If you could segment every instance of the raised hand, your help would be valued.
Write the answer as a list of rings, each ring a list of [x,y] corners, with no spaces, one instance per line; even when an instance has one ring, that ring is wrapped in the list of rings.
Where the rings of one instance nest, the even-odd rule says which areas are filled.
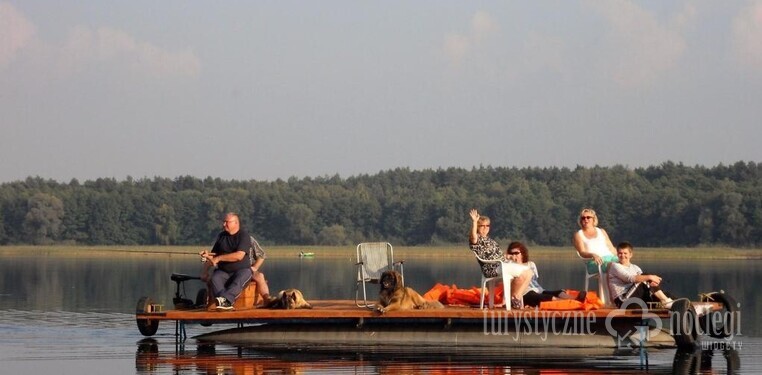
[[[479,218],[481,216],[479,215],[477,210],[475,209],[471,209],[469,213],[470,216],[475,223]]]

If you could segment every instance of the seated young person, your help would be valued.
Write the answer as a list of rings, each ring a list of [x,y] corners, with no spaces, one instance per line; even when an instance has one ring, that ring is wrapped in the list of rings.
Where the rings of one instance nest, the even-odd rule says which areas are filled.
[[[631,244],[627,242],[618,243],[617,250],[617,256],[620,263],[611,263],[608,272],[608,284],[611,296],[617,307],[621,307],[626,300],[633,298],[639,299],[646,303],[649,302],[660,302],[666,308],[670,308],[673,300],[664,293],[660,287],[662,280],[661,276],[649,274],[644,274],[640,267],[630,262],[633,255],[633,248]],[[627,307],[640,307],[640,304],[628,304]]]
[[[269,301],[269,288],[264,274],[260,270],[266,258],[266,255],[264,250],[253,236],[250,236],[252,246],[249,251],[250,258],[252,263],[251,267],[252,275],[252,280],[256,282],[257,293],[261,296],[263,301]]]
[[[564,299],[576,299],[564,290],[545,290],[538,282],[539,274],[535,263],[529,260],[528,248],[522,242],[513,242],[508,245],[506,252],[506,258],[511,261],[528,266],[531,270],[533,274],[527,290],[523,296],[523,304],[526,306],[538,307],[541,302]],[[587,293],[583,291],[575,298],[579,301],[584,301]]]

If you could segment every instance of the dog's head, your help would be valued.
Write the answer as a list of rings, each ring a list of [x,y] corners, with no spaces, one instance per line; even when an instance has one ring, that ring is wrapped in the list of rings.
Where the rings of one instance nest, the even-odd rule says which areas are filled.
[[[381,276],[380,280],[381,290],[388,290],[393,291],[403,287],[402,277],[400,273],[396,271],[385,271]]]

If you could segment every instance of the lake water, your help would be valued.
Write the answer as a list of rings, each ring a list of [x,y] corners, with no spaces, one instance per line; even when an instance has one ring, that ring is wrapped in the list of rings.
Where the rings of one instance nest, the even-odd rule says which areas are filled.
[[[517,374],[550,373],[762,373],[762,301],[757,290],[762,281],[759,261],[718,260],[682,262],[673,260],[637,262],[645,271],[665,276],[664,290],[696,300],[698,293],[723,289],[741,303],[741,334],[734,337],[731,350],[713,350],[679,353],[674,349],[649,350],[647,370],[637,354],[611,351],[525,350],[498,358],[468,356],[420,356],[415,353],[398,353],[392,356],[368,353],[313,354],[300,352],[266,352],[221,345],[210,347],[197,344],[192,336],[221,329],[217,327],[188,326],[189,339],[182,345],[175,345],[174,324],[162,321],[157,335],[146,339],[137,330],[134,317],[135,306],[140,297],[147,296],[170,307],[176,285],[168,279],[172,272],[196,274],[201,267],[196,256],[154,254],[134,255],[63,256],[59,253],[37,252],[22,256],[4,254],[0,248],[0,374],[36,373],[78,374],[87,373],[131,374],[164,374],[353,373],[426,373],[435,374],[486,373]],[[264,267],[272,291],[293,287],[301,289],[307,299],[354,299],[354,269],[353,250],[344,258],[271,258]],[[405,283],[423,293],[437,282],[465,287],[477,285],[481,276],[472,258],[443,258],[439,259],[410,259],[405,262]],[[570,259],[537,259],[541,280],[546,288],[582,288],[583,270],[579,260]],[[192,299],[201,283],[190,282],[186,293]]]

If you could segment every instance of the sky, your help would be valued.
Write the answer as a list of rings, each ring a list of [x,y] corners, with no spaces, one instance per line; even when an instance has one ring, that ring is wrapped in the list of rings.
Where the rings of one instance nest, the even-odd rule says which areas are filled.
[[[192,176],[242,180],[268,180],[339,175],[344,178],[398,168],[420,169],[494,167],[656,166],[669,162],[708,166],[762,160],[762,1],[615,1],[208,1],[0,0],[0,183],[37,176],[58,181]]]

